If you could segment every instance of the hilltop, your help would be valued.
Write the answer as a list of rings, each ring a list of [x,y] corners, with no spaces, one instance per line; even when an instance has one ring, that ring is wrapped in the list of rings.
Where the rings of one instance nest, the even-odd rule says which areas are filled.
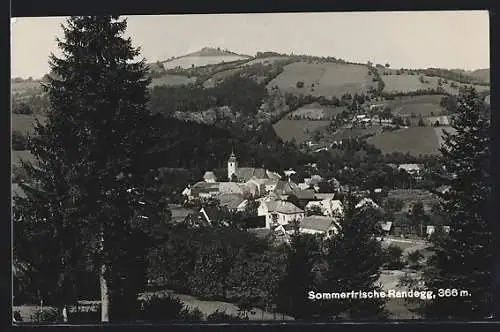
[[[215,48],[205,47],[198,51],[170,59],[166,61],[160,62],[165,69],[170,69],[179,68],[186,69],[194,67],[198,67],[210,65],[214,65],[226,62],[232,62],[247,59],[251,57],[247,55],[242,55],[232,52],[228,50],[223,50],[219,48]]]

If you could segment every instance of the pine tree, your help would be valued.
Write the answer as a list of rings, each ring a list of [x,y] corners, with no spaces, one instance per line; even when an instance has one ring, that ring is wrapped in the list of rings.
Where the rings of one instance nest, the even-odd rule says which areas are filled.
[[[25,224],[37,229],[34,234],[48,233],[57,244],[42,243],[40,251],[48,250],[46,257],[54,260],[54,271],[69,278],[64,284],[73,285],[71,278],[79,273],[76,267],[87,266],[101,272],[102,308],[102,321],[133,318],[138,292],[144,287],[145,257],[149,238],[143,229],[150,229],[149,223],[165,217],[165,205],[158,203],[157,178],[152,166],[151,154],[159,134],[150,115],[145,109],[148,98],[147,87],[150,82],[144,60],[134,62],[140,51],[132,47],[131,40],[122,37],[127,25],[125,20],[108,16],[98,17],[84,16],[68,18],[64,31],[64,39],[57,41],[63,55],[59,58],[51,55],[50,64],[53,75],[48,80],[46,88],[51,104],[45,125],[37,124],[35,133],[30,142],[30,149],[37,159],[36,165],[25,165],[31,176],[31,186],[24,186],[28,197],[19,203],[19,214]],[[67,291],[62,291],[63,301],[67,301]]]
[[[377,223],[379,219],[374,208],[355,208],[354,197],[349,193],[345,199],[343,214],[338,223],[338,233],[327,240],[324,245],[324,256],[325,266],[321,274],[320,290],[331,292],[372,291],[382,291],[377,283],[383,263],[383,253],[381,244],[378,238],[381,234]],[[387,318],[385,307],[385,298],[369,298],[367,299],[339,299],[328,301],[322,301],[320,305],[321,317],[333,319],[345,318],[356,320],[378,320]]]
[[[443,163],[451,178],[451,189],[445,198],[443,209],[450,221],[450,231],[448,236],[435,237],[433,248],[434,254],[429,263],[429,270],[426,274],[426,284],[429,289],[434,289],[437,295],[438,289],[448,289],[467,290],[471,295],[467,297],[438,297],[423,309],[429,318],[482,319],[491,313],[493,257],[492,234],[487,214],[490,194],[489,143],[489,121],[485,114],[484,100],[472,89],[466,89],[464,93],[459,97],[456,116],[452,122],[455,133],[445,133],[443,145],[441,149]]]
[[[277,311],[290,315],[296,319],[306,318],[311,315],[313,308],[307,297],[307,292],[313,289],[315,275],[314,268],[317,262],[319,251],[319,245],[318,240],[312,235],[302,234],[295,230],[291,237],[290,245],[285,247],[287,262],[285,274],[278,287],[277,306]]]

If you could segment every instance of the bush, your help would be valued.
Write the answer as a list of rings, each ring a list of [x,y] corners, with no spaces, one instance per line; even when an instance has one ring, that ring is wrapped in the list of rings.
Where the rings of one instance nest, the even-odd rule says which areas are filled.
[[[168,321],[177,320],[181,319],[182,313],[184,309],[184,304],[180,300],[169,295],[167,296],[159,296],[155,295],[145,300],[141,301],[141,309],[139,315],[139,319],[142,320],[159,322],[160,321]]]
[[[207,321],[240,321],[245,320],[239,316],[229,315],[231,314],[226,314],[225,311],[221,311],[217,310],[215,312],[207,316]]]
[[[13,320],[15,320],[17,322],[22,322],[22,320],[23,322],[22,317],[19,311],[15,310],[17,311],[13,311]]]
[[[12,150],[18,151],[27,149],[27,137],[20,132],[21,131],[15,130],[12,132],[12,140],[11,142]]]
[[[303,81],[299,81],[296,83],[296,87],[299,88],[303,88],[304,86],[304,82]]]
[[[18,104],[13,106],[12,112],[16,114],[22,114],[29,115],[33,114],[33,110],[32,109],[28,104],[24,103],[20,103]]]
[[[409,254],[408,255],[407,260],[410,267],[414,268],[419,266],[420,261],[423,257],[422,253],[420,251],[416,250],[417,251],[414,251]]]
[[[39,323],[56,323],[62,321],[62,319],[61,314],[59,310],[55,308],[46,308],[41,310],[38,310],[32,314],[31,319],[31,321]]]
[[[385,267],[390,270],[395,270],[400,269],[404,267],[404,262],[402,261],[402,257],[403,251],[400,247],[390,244],[385,250]]]

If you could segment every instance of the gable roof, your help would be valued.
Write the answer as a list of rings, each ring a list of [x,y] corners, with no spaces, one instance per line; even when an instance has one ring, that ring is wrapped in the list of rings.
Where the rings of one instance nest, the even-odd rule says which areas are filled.
[[[364,198],[354,207],[356,208],[360,208],[368,205],[369,206],[376,208],[380,208],[378,204],[375,203],[372,199],[368,198]]]
[[[219,195],[219,205],[227,207],[231,209],[237,209],[241,203],[245,200],[243,196],[238,194],[223,194]]]
[[[236,176],[237,178],[246,182],[247,181],[254,177],[258,179],[267,179],[268,177],[266,170],[262,168],[252,168],[242,167],[236,169]]]
[[[319,200],[333,200],[335,196],[335,194],[333,193],[315,193],[315,198]]]
[[[303,213],[304,211],[293,204],[293,203],[285,201],[279,200],[274,200],[265,203],[267,207],[269,212],[273,212],[285,214],[294,214]]]
[[[214,173],[215,172],[210,171],[206,171],[203,177],[204,180],[207,181],[216,181],[216,177]]]
[[[220,184],[216,182],[212,183],[202,181],[193,185],[191,189],[191,192],[193,195],[201,193],[209,193],[218,192]]]
[[[293,194],[294,191],[298,189],[298,186],[292,181],[278,181],[277,185],[276,183],[275,193],[281,195],[286,195]]]
[[[243,194],[244,192],[243,188],[237,183],[235,182],[221,182],[219,186],[219,190],[221,193],[222,194]]]
[[[309,189],[301,190],[298,189],[294,190],[292,194],[296,196],[298,199],[303,200],[307,200],[305,199],[311,200],[315,199],[315,193],[313,190]]]
[[[326,232],[333,227],[335,228],[334,219],[330,217],[318,216],[309,216],[307,217],[306,217],[300,221],[300,228],[305,229],[315,230],[317,231]]]

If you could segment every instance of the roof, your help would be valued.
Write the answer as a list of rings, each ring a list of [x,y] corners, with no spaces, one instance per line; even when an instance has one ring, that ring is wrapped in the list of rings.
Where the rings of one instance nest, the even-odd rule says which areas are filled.
[[[294,214],[303,213],[304,211],[293,204],[293,203],[285,201],[277,200],[279,201],[274,201],[266,202],[266,206],[267,206],[269,212],[275,212],[285,214]]]
[[[315,199],[315,194],[314,190],[309,189],[301,190],[296,190],[298,189],[294,190],[293,195],[295,195],[298,199],[302,200],[306,200],[307,199],[311,200]]]
[[[216,179],[214,172],[210,171],[209,171],[205,172],[205,173],[203,177],[204,180],[211,180],[215,181]]]
[[[277,174],[279,173],[268,171],[266,171],[268,178],[273,180],[277,180],[281,179],[281,175]]]
[[[382,223],[382,230],[386,231],[390,231],[392,227],[392,222],[384,222],[386,223]]]
[[[294,182],[290,181],[278,181],[277,185],[276,186],[275,191],[277,194],[284,195],[292,194],[298,187]]]
[[[234,194],[221,194],[219,197],[219,205],[227,207],[231,209],[237,209],[239,206],[245,199],[242,195]]]
[[[329,200],[334,198],[335,196],[335,194],[333,193],[315,193],[315,198],[321,200]]]
[[[212,183],[211,183],[203,181],[197,183],[192,186],[191,191],[194,194],[199,193],[203,193],[218,192],[220,184],[216,182]]]
[[[245,182],[249,180],[254,176],[258,179],[267,179],[268,177],[266,170],[262,168],[248,168],[242,167],[236,169],[236,177],[241,180],[245,181]]]
[[[372,207],[379,208],[379,205],[375,203],[372,199],[368,198],[364,198],[354,207],[359,208],[360,208],[367,205],[371,205]]]
[[[221,182],[219,185],[219,190],[221,193],[222,194],[243,194],[245,191],[238,183],[234,182]]]
[[[333,227],[334,227],[334,219],[330,217],[318,216],[309,216],[301,220],[300,224],[300,228],[326,232]]]
[[[415,170],[419,170],[422,168],[417,164],[401,164],[400,166],[399,164],[399,169],[403,169],[407,171]]]

